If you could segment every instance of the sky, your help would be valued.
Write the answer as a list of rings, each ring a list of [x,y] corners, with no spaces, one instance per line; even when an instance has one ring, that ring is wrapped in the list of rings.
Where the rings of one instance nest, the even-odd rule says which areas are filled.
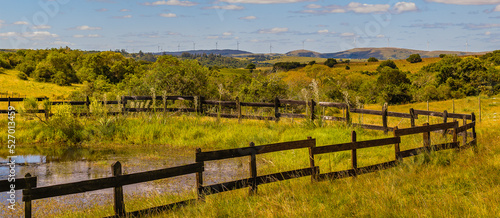
[[[388,1],[374,0],[358,0],[354,1],[334,0],[140,0],[2,0],[0,11],[0,49],[41,49],[67,46],[73,49],[88,50],[109,50],[124,49],[129,52],[146,52],[177,51],[209,49],[238,49],[255,53],[285,53],[293,50],[304,49],[324,53],[338,52],[358,47],[394,47],[423,50],[480,51],[489,51],[500,49],[500,0],[392,0]]]

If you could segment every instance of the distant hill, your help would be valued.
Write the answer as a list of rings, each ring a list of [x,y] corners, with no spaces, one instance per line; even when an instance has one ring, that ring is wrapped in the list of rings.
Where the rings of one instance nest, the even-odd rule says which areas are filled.
[[[306,50],[294,50],[296,51],[291,51],[285,54],[286,56],[290,56],[307,57],[321,57],[322,54],[317,52]]]
[[[471,52],[449,51],[429,51],[417,50],[398,48],[384,47],[386,48],[357,48],[335,53],[324,53],[319,56],[325,58],[333,58],[344,59],[348,58],[353,59],[367,59],[370,57],[374,57],[381,60],[394,59],[405,59],[412,54],[420,54],[423,58],[430,57],[437,57],[441,54],[455,54],[459,56],[474,55],[482,55],[488,52]]]
[[[224,50],[215,49],[213,50],[191,50],[187,51],[171,52],[165,52],[155,53],[153,54],[159,55],[164,54],[169,55],[180,56],[181,54],[186,52],[190,54],[216,54],[226,56],[232,56],[245,55],[249,55],[253,54],[253,53],[245,51],[239,50],[224,49]]]

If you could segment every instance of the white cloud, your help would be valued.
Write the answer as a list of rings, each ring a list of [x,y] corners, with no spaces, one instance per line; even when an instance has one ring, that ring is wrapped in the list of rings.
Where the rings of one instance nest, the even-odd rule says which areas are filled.
[[[177,17],[177,15],[173,13],[163,13],[159,15],[162,17],[171,18]]]
[[[497,5],[493,11],[496,12],[500,12],[500,5]]]
[[[6,33],[0,33],[0,37],[9,37],[18,36],[19,34],[15,32],[8,32]]]
[[[129,12],[131,10],[125,9],[121,9],[120,12]]]
[[[258,33],[263,34],[274,34],[288,32],[289,30],[288,28],[284,28],[274,27],[276,28],[268,29],[262,29],[258,31]]]
[[[28,25],[29,23],[25,21],[17,21],[12,24],[16,25]]]
[[[380,34],[375,37],[377,38],[385,38],[385,35]]]
[[[87,25],[82,25],[84,26],[78,26],[74,29],[79,30],[100,30],[103,28],[99,27],[91,27]]]
[[[33,29],[51,29],[52,27],[48,25],[41,25],[37,26],[33,26]]]
[[[185,7],[194,6],[198,4],[198,3],[187,1],[174,0],[170,0],[164,1],[166,0],[160,0],[162,1],[148,2],[144,3],[144,5],[153,6],[163,5],[178,6],[187,6]]]
[[[428,2],[432,2],[448,4],[467,5],[485,5],[500,4],[500,0],[425,0]]]
[[[102,9],[98,9],[95,11],[100,12],[105,12],[109,10],[106,8],[100,8]]]
[[[62,45],[60,46],[65,45],[76,45],[74,43],[62,41],[56,41],[49,44],[56,45]]]
[[[325,34],[329,33],[329,30],[328,29],[324,29],[322,30],[318,30],[317,33],[321,34]]]
[[[214,9],[231,10],[241,10],[245,8],[243,6],[233,5],[224,5],[222,6],[216,6],[206,7],[203,9]]]
[[[492,34],[491,33],[490,31],[486,31],[488,32],[484,32],[486,33],[484,34],[488,36]]]
[[[238,19],[247,20],[253,20],[258,18],[255,16],[244,16],[246,17],[241,17]]]
[[[317,9],[323,7],[320,5],[314,4],[310,4],[306,6],[306,8],[313,9]]]
[[[217,39],[220,37],[218,36],[208,36],[205,38],[210,39]]]
[[[342,33],[341,36],[344,37],[348,37],[355,36],[355,34],[351,32],[344,32],[346,33]]]
[[[112,18],[121,19],[125,19],[132,18],[132,15],[126,15],[124,16],[115,16]]]
[[[230,32],[225,32],[221,35],[226,36],[231,36],[234,34]]]
[[[86,35],[76,34],[78,35],[73,35],[73,38],[98,38],[102,36],[98,34],[92,34]]]
[[[466,24],[465,23],[464,28],[469,29],[483,29],[496,28],[500,27],[500,23],[491,23],[489,24]]]
[[[352,2],[347,5],[347,10],[352,11],[356,13],[374,13],[387,12],[390,7],[388,4],[364,4],[356,2]]]
[[[271,4],[288,3],[294,3],[301,2],[316,1],[314,0],[220,0],[220,2],[234,3],[253,4]]]
[[[409,11],[417,11],[418,9],[415,3],[411,2],[399,2],[395,4],[393,8],[396,13],[401,13]]]
[[[1,20],[0,21],[0,29],[5,21]]]

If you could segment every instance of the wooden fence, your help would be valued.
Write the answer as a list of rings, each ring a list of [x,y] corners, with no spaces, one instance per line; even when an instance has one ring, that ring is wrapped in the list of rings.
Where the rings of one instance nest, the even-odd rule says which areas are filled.
[[[476,145],[477,141],[476,137],[474,116],[471,116],[473,122],[459,127],[458,121],[429,125],[417,126],[403,129],[393,128],[394,137],[365,141],[358,141],[355,130],[351,135],[351,142],[316,147],[316,139],[309,138],[304,140],[255,146],[253,142],[247,147],[214,151],[201,151],[200,147],[196,151],[196,163],[169,168],[123,175],[120,162],[114,163],[111,167],[113,176],[109,177],[56,185],[40,187],[36,187],[36,178],[28,174],[23,178],[16,178],[15,189],[23,189],[23,200],[25,204],[25,217],[31,217],[32,213],[31,202],[35,200],[86,192],[110,188],[114,188],[114,215],[109,217],[137,216],[161,211],[188,204],[199,200],[203,201],[207,195],[249,187],[249,194],[256,194],[259,185],[306,176],[310,176],[313,182],[326,179],[336,179],[355,176],[396,166],[404,158],[413,156],[424,152],[448,149],[462,149]],[[198,195],[197,199],[191,199],[166,205],[126,213],[122,186],[195,173],[196,178],[196,188]],[[256,156],[261,154],[291,150],[295,149],[308,149],[308,154],[303,158],[309,161],[309,166],[294,170],[265,175],[257,175]],[[249,166],[250,170],[248,178],[210,185],[204,185],[203,178],[205,162],[248,156],[250,160]],[[351,168],[341,171],[320,173],[320,167],[315,165],[315,155],[351,150]],[[369,166],[359,167],[357,159],[357,150],[384,145],[394,145],[394,160]],[[401,136],[422,134],[423,146],[416,148],[400,151]],[[436,132],[445,138],[449,129],[453,133],[452,142],[431,145],[431,132]],[[0,182],[0,192],[9,191],[10,183],[5,180]],[[467,143],[467,134],[464,134],[468,129],[472,129],[472,140]],[[458,134],[463,135],[462,146],[458,140]]]
[[[409,113],[391,112],[386,104],[383,106],[381,111],[364,109],[351,108],[348,104],[332,102],[316,102],[313,100],[307,101],[291,100],[275,98],[273,102],[241,102],[237,97],[235,101],[206,100],[201,96],[121,96],[119,101],[98,101],[98,103],[110,105],[120,105],[118,111],[109,112],[109,114],[124,114],[136,112],[193,112],[201,115],[215,117],[242,119],[247,119],[270,120],[279,121],[281,117],[294,118],[306,118],[312,120],[319,118],[324,120],[345,122],[363,128],[383,131],[386,133],[393,131],[394,127],[388,127],[388,117],[395,117],[405,119],[410,119],[411,127],[415,127],[415,119],[418,119],[419,115],[428,116],[443,117],[443,122],[447,122],[448,118],[457,119],[464,119],[464,126],[468,120],[473,121],[474,114],[463,114],[449,113],[446,111],[440,112],[410,109]],[[351,118],[353,113],[380,116],[382,125],[378,125],[358,123],[353,123]],[[52,101],[51,105],[66,104],[77,106],[85,106],[86,109],[77,115],[85,116],[90,114],[90,106],[91,102],[87,96],[86,101]],[[252,114],[242,114],[242,107],[265,108],[269,108],[275,113],[271,116],[264,116]],[[318,115],[319,107],[327,108],[330,107],[341,109],[343,112],[341,117],[333,116]],[[153,101],[160,102],[163,107],[144,107],[142,108],[134,107],[128,102]],[[297,107],[300,106],[307,108],[306,114],[298,113],[281,113],[282,109]],[[177,108],[168,107],[168,101],[189,101],[188,105],[193,107]],[[0,98],[0,102],[8,102],[9,107],[12,102],[20,102],[26,98],[12,98]],[[39,110],[29,112],[40,113],[44,113],[47,119],[51,115],[50,111]],[[218,107],[219,111],[215,113],[208,111],[209,107]],[[224,113],[224,108],[230,109],[235,113]],[[45,97],[35,99],[38,101],[49,100]],[[0,114],[9,112],[6,110],[0,110]]]

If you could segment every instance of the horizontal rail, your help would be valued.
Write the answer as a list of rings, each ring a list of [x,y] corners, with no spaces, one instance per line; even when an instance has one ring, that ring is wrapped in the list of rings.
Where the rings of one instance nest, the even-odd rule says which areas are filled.
[[[445,112],[438,112],[422,110],[414,110],[415,114],[424,115],[430,116],[443,117],[444,113]],[[465,116],[467,120],[472,120],[472,115],[468,114],[462,114],[452,113],[448,113],[447,117],[450,118],[463,119],[464,115]]]
[[[341,121],[346,121],[346,118],[342,117],[328,116],[323,116],[322,119],[325,120]]]
[[[280,104],[298,105],[307,105],[311,103],[309,102],[297,100],[291,100],[283,99],[279,99]]]
[[[281,112],[280,117],[295,118],[306,118],[307,116],[303,114],[299,114],[287,113],[282,113]]]
[[[240,105],[242,106],[246,106],[263,107],[275,107],[275,104],[273,103],[267,103],[251,102],[241,102]]]
[[[376,130],[380,130],[382,131],[386,129],[382,126],[366,124],[362,124],[354,123],[352,125],[356,127],[359,127],[367,129]],[[387,127],[388,132],[389,131],[391,131],[395,128],[391,127]]]
[[[351,177],[355,175],[359,175],[374,172],[376,171],[394,167],[397,165],[397,161],[388,161],[390,162],[386,162],[369,166],[357,168],[357,170],[352,169],[340,171],[332,172],[321,174],[318,175],[318,180],[335,179],[339,179],[349,177]]]
[[[15,186],[14,190],[18,190],[25,189],[27,186],[27,184],[30,184],[31,187],[36,187],[37,185],[37,177],[30,177],[28,178],[15,178],[15,180],[14,182],[10,182],[7,180],[0,180],[0,192],[7,192],[11,190],[10,185],[14,184]]]
[[[399,155],[403,158],[417,155],[424,152],[435,151],[450,149],[455,148],[459,148],[459,143],[457,142],[453,142],[451,143],[446,143],[428,146],[429,147],[421,147],[407,150],[399,152]]]
[[[305,139],[307,140],[294,141],[263,145],[259,146],[230,149],[214,151],[202,152],[196,154],[196,162],[219,160],[247,156],[254,154],[261,154],[273,152],[282,151],[301,148],[314,147],[316,143],[315,139]]]
[[[348,108],[348,105],[344,103],[328,102],[319,102],[318,104],[319,106],[328,107],[344,108]]]
[[[124,100],[153,100],[153,97],[151,96],[123,96]],[[195,97],[193,96],[165,96],[166,100],[194,100]],[[155,100],[163,100],[163,96],[156,96]]]
[[[23,201],[30,200],[34,200],[53,197],[66,195],[98,190],[133,184],[151,181],[178,176],[190,174],[203,171],[204,163],[195,163],[187,165],[169,168],[156,170],[137,173],[97,179],[81,181],[79,182],[48,186],[35,188],[30,190],[23,190]]]
[[[70,105],[85,105],[88,103],[85,101],[55,101],[51,102],[51,105],[69,104]]]
[[[235,101],[223,101],[209,100],[205,100],[201,102],[204,104],[214,105],[229,106],[235,106],[237,105]]]
[[[215,117],[230,118],[238,118],[238,115],[230,114],[223,114],[211,113],[207,113],[204,115],[211,117]]]
[[[21,102],[29,98],[0,98],[0,102],[8,102],[10,99],[10,102]],[[50,98],[44,97],[40,97],[38,98],[33,98],[37,101],[40,101],[47,100]]]
[[[314,171],[313,168],[304,168],[302,169],[294,170],[266,175],[258,176],[256,179],[257,185],[275,182],[280,181],[312,175]],[[203,187],[205,194],[214,194],[234,190],[244,188],[251,186],[251,178],[246,178],[244,179],[211,185]],[[316,166],[314,170],[318,170],[320,168]]]
[[[419,126],[410,128],[398,129],[393,132],[397,136],[401,136],[415,134],[427,132],[430,132],[438,130],[445,130],[456,127],[459,123],[455,121],[455,122],[446,123],[430,125],[426,126]]]
[[[160,206],[140,210],[132,212],[127,212],[124,217],[143,217],[147,215],[154,214],[156,214],[160,212],[170,210],[179,207],[195,203],[197,202],[197,199],[188,199],[190,200],[186,200],[178,202]],[[104,218],[118,218],[123,217],[118,215],[112,215],[114,216],[109,216]]]
[[[465,131],[474,127],[475,126],[475,122],[471,123],[461,126],[457,128],[457,133],[465,132]]]
[[[357,149],[372,147],[387,145],[400,143],[401,141],[400,137],[395,137],[391,138],[388,138],[380,139],[365,141],[354,142],[339,144],[330,145],[317,147],[313,147],[312,150],[312,154],[315,155],[334,152],[350,150]]]
[[[362,109],[351,108],[350,111],[350,112],[355,113],[368,114],[373,115],[377,115],[381,116],[383,115],[383,111],[374,110]],[[411,118],[411,115],[406,113],[394,112],[387,112],[387,116],[390,117],[409,118]],[[414,117],[417,118],[419,117]]]

